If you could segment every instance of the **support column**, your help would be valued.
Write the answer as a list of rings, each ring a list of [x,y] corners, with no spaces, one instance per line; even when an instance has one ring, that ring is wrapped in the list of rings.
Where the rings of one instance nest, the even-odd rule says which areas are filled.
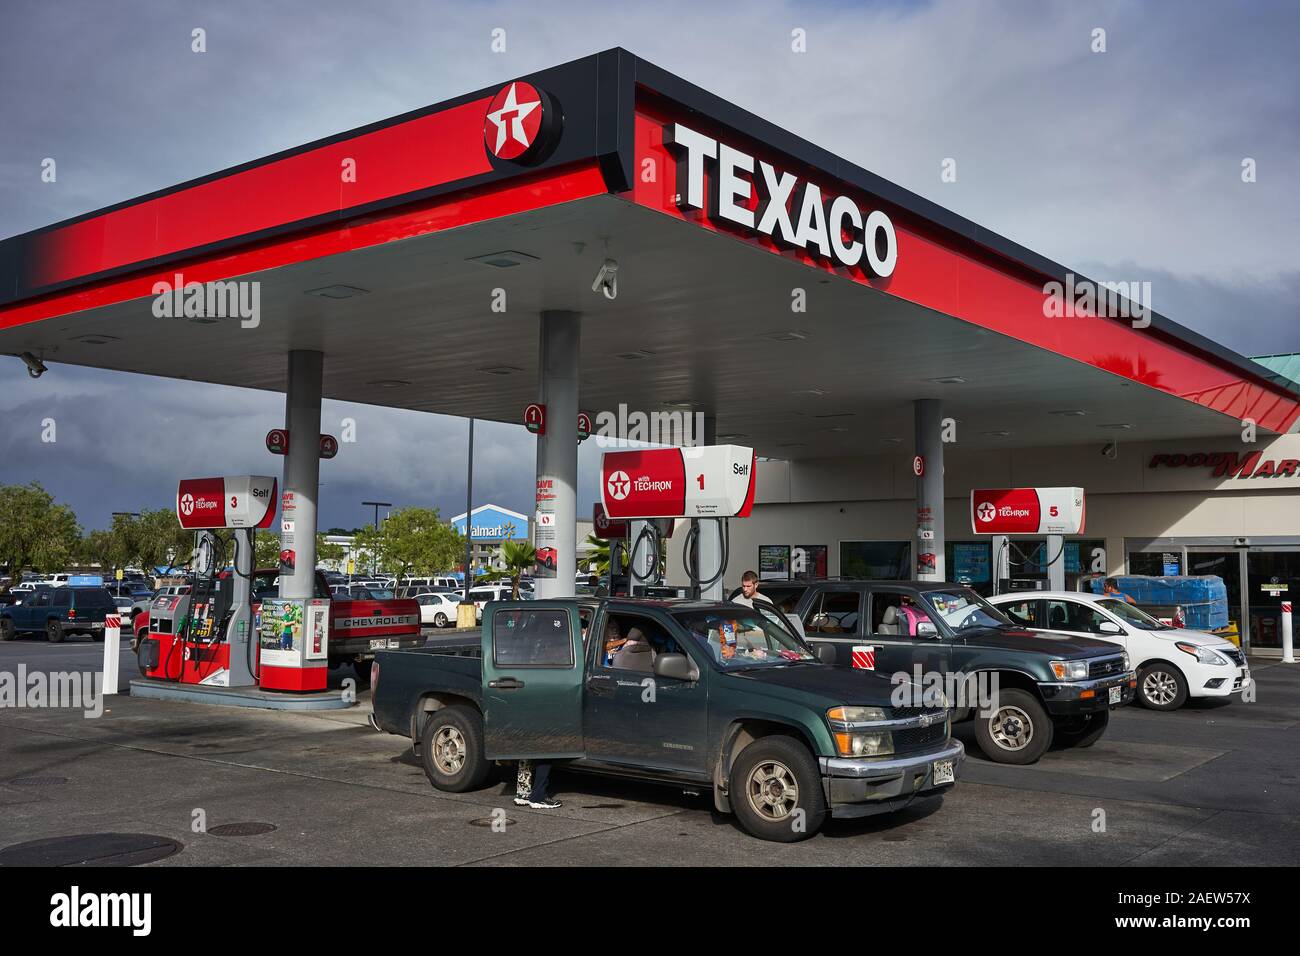
[[[279,582],[279,596],[288,599],[305,599],[313,597],[316,553],[317,509],[319,478],[319,449],[323,372],[323,356],[321,352],[296,350],[289,353],[285,419],[285,426],[289,433],[289,447],[284,459],[281,517],[287,523],[282,531],[281,549],[294,554],[292,571],[282,559]]]
[[[991,570],[993,589],[994,594],[1001,593],[1001,582],[1010,578],[1010,563],[1009,538],[1005,535],[995,535],[990,538],[991,550]]]
[[[722,558],[721,521],[710,519],[697,519],[699,528],[695,558],[697,572],[703,579],[717,575]],[[704,416],[702,434],[695,436],[695,445],[710,446],[716,444],[716,418],[712,416]],[[705,600],[723,601],[725,596],[725,582],[721,576],[713,584],[701,588],[700,597]]]
[[[1047,535],[1046,540],[1046,560],[1051,562],[1047,569],[1049,590],[1062,592],[1065,588],[1065,574],[1064,535]]]
[[[553,571],[540,558],[535,571],[537,597],[542,599],[573,596],[575,592],[576,550],[577,423],[579,396],[580,315],[576,312],[546,311],[541,314],[539,350],[539,401],[546,409],[545,433],[537,438],[535,544],[540,554],[545,549],[552,549],[555,558]]]
[[[946,579],[945,555],[943,454],[942,429],[942,402],[936,399],[921,399],[914,402],[915,438],[915,453],[923,464],[923,472],[916,480],[916,532],[914,537],[915,571],[917,579],[928,581],[942,581]]]

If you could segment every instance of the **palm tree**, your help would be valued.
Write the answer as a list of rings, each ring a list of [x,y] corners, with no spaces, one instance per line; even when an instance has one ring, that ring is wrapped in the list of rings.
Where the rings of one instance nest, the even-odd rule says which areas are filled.
[[[512,600],[519,600],[519,584],[522,574],[532,569],[537,561],[536,550],[528,540],[505,540],[498,551],[503,568],[485,575],[490,580],[509,578],[512,584]]]
[[[610,572],[610,541],[598,538],[593,534],[589,534],[586,539],[589,549],[587,553],[588,560],[596,564],[596,573],[600,576],[607,576]],[[621,548],[620,553],[620,573],[626,569],[628,560],[627,548]]]

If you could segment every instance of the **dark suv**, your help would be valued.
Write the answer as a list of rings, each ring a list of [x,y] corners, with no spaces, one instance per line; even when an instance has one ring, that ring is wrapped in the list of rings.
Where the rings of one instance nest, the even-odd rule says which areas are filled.
[[[0,640],[10,640],[19,632],[44,633],[51,643],[59,643],[69,634],[88,634],[96,640],[103,640],[105,617],[116,612],[114,599],[105,587],[64,586],[39,588],[20,604],[5,606],[0,613]]]
[[[947,696],[957,689],[996,688],[995,698],[956,699],[954,720],[973,720],[976,738],[984,754],[998,763],[1025,764],[1036,762],[1054,741],[1077,746],[1089,746],[1104,734],[1111,709],[1132,701],[1137,683],[1124,650],[1111,643],[1082,637],[1059,637],[1023,630],[967,586],[941,582],[830,580],[806,582],[760,582],[759,592],[784,612],[798,617],[810,645],[834,647],[837,664],[889,675],[906,673],[914,684],[926,675],[942,675]]]

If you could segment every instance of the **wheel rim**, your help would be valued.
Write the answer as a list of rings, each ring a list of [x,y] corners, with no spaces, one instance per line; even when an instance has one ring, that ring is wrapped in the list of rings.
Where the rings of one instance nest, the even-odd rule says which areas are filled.
[[[435,625],[440,627],[445,625],[447,619],[445,615],[441,613],[435,616]]]
[[[444,726],[436,732],[432,746],[435,764],[441,772],[449,776],[457,774],[465,764],[466,748],[463,736],[456,727]]]
[[[755,812],[766,821],[780,821],[786,819],[799,804],[799,790],[797,782],[791,770],[779,761],[769,760],[759,763],[750,774],[747,784],[747,794],[750,805]]]
[[[1143,694],[1148,701],[1160,705],[1167,705],[1173,702],[1177,696],[1177,683],[1173,675],[1162,671],[1152,671],[1143,679]]]
[[[56,625],[52,622],[47,625],[47,638],[52,641],[57,640],[58,630]]]
[[[996,744],[1004,750],[1013,751],[1023,750],[1032,740],[1034,736],[1033,722],[1025,711],[1018,707],[1007,706],[1000,709],[990,720],[990,733]]]

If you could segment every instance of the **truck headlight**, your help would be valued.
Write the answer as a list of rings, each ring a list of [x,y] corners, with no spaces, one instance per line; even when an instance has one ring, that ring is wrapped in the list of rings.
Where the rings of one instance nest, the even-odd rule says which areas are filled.
[[[1230,663],[1226,658],[1209,648],[1203,647],[1185,642],[1176,642],[1175,646],[1180,650],[1195,657],[1199,663],[1214,665],[1226,665]]]
[[[826,716],[831,722],[844,724],[881,721],[888,719],[883,708],[867,706],[840,706],[828,710]]]
[[[887,755],[894,753],[893,747],[892,734],[887,731],[876,733],[844,733],[838,732],[834,735],[841,756],[854,758]]]
[[[1054,661],[1049,662],[1052,670],[1057,679],[1062,681],[1081,680],[1088,678],[1088,664],[1087,660],[1067,661]]]

